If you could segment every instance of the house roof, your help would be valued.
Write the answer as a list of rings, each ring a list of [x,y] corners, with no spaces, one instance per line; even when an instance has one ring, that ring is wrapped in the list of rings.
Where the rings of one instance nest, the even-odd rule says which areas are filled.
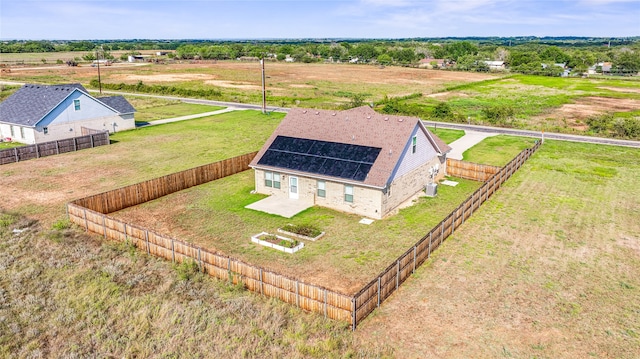
[[[79,83],[73,84],[49,85],[26,84],[19,89],[0,104],[0,122],[10,123],[23,126],[33,127],[73,92],[80,91],[91,98],[86,89]],[[120,96],[107,98],[95,99],[118,113],[129,113],[134,112],[133,108],[125,99]]]
[[[135,108],[122,96],[113,96],[109,97],[101,97],[96,99],[115,110],[120,114],[131,113],[136,112]]]
[[[384,115],[376,112],[368,106],[364,106],[344,111],[335,111],[304,109],[291,109],[251,163],[251,167],[265,169],[282,169],[282,167],[266,166],[258,163],[270,148],[278,136],[329,142],[334,143],[376,148],[380,148],[379,154],[373,163],[365,179],[361,181],[354,181],[370,186],[384,188],[387,184],[414,130],[418,126],[424,132],[437,153],[443,154],[451,150],[444,142],[427,130],[419,119],[415,117]],[[340,176],[325,176],[313,174],[317,177],[332,177],[339,180]],[[304,171],[297,171],[303,173],[308,173]]]

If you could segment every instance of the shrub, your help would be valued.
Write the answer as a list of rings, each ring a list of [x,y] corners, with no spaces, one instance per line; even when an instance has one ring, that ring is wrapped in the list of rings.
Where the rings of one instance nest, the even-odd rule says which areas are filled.
[[[483,113],[490,123],[494,124],[499,123],[504,123],[508,119],[515,115],[515,111],[514,107],[509,105],[499,104],[500,105],[495,105],[484,107],[481,112]]]
[[[62,230],[69,229],[71,226],[71,224],[69,220],[67,219],[61,219],[57,221],[52,225],[52,229],[57,230]]]
[[[191,259],[185,259],[182,263],[176,264],[174,267],[178,275],[179,279],[183,281],[187,281],[195,277],[199,272],[199,265],[195,260]]]
[[[453,116],[453,112],[450,105],[446,102],[441,102],[433,108],[432,116],[441,119],[447,119],[452,117]]]

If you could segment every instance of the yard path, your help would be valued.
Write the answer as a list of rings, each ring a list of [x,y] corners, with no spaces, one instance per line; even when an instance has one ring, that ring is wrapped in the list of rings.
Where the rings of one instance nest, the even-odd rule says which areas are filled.
[[[227,108],[219,110],[197,114],[183,116],[151,121],[145,123],[137,125],[136,127],[144,127],[163,124],[181,121],[188,120],[210,116],[240,110],[246,110],[245,108],[227,107]]]
[[[463,153],[486,138],[498,135],[498,133],[481,132],[477,131],[469,130],[465,130],[465,134],[464,136],[449,144],[452,149],[450,153],[446,157],[458,160],[463,160]]]

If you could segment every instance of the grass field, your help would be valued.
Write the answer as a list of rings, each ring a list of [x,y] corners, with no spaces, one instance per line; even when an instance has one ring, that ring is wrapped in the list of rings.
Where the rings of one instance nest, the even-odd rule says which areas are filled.
[[[489,137],[484,140],[463,153],[463,157],[465,161],[503,167],[520,152],[525,149],[535,146],[536,139],[526,137],[522,137],[499,135],[500,136]]]
[[[169,104],[162,106],[156,106],[143,108],[138,110],[135,116],[136,123],[143,123],[151,121],[170,118],[215,111],[223,109],[225,107],[207,105],[184,103],[178,103],[174,104]]]
[[[361,325],[355,335],[360,343],[383,343],[394,346],[396,357],[495,358],[636,358],[640,350],[640,194],[640,150],[563,142],[546,141],[540,150],[458,231],[435,254],[399,292]]]
[[[256,149],[280,121],[277,114],[267,117],[251,110],[115,134],[117,143],[100,148],[3,166],[0,178],[4,196],[2,207],[31,219],[0,216],[0,304],[0,356],[102,356],[128,357],[175,356],[178,347],[182,356],[261,357],[515,357],[557,358],[598,357],[633,358],[639,347],[640,325],[640,221],[640,152],[636,149],[547,141],[525,166],[451,237],[411,279],[352,334],[342,323],[332,322],[207,278],[198,278],[186,268],[171,269],[171,264],[118,245],[61,228],[59,220],[64,218],[64,202],[77,198]],[[465,154],[480,161],[492,161],[488,154],[500,147],[505,152],[512,143],[505,142],[478,146]],[[19,236],[7,231],[13,228],[31,228]],[[413,224],[399,223],[395,231],[404,232]],[[200,205],[207,206],[209,199],[201,197]],[[189,144],[187,155],[179,154]],[[256,130],[247,134],[246,126]]]

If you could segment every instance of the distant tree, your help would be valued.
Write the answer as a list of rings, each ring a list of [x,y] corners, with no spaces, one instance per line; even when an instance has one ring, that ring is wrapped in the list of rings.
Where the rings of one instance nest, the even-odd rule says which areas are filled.
[[[391,64],[393,60],[389,54],[382,54],[377,57],[377,62],[383,65],[387,65]]]

